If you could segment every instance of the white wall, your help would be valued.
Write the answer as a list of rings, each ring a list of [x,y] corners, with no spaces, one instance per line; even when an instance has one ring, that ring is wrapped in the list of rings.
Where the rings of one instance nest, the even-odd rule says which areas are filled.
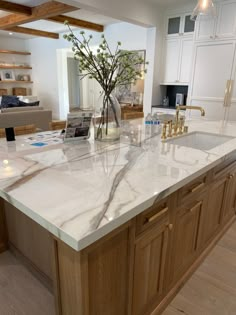
[[[27,49],[27,40],[18,39],[13,37],[9,35],[10,36],[1,36],[0,39],[0,49],[19,51],[26,51]]]
[[[33,94],[38,95],[42,106],[53,109],[53,117],[56,119],[61,118],[65,118],[66,113],[62,109],[59,104],[59,94],[62,95],[63,91],[59,90],[57,77],[63,74],[58,73],[57,60],[57,51],[67,48],[71,48],[71,44],[61,37],[59,40],[54,40],[42,38],[37,38],[28,40],[28,48],[31,53],[31,62],[33,69],[33,73],[34,86]],[[116,47],[117,41],[121,41],[122,45],[120,48],[130,50],[147,50],[147,59],[150,63],[145,87],[148,93],[145,92],[145,99],[150,107],[152,100],[153,68],[155,52],[154,54],[155,47],[154,36],[150,38],[150,34],[155,34],[154,30],[150,31],[149,29],[128,23],[117,23],[106,27],[104,33],[109,44],[113,49]],[[95,47],[100,42],[101,34],[89,31],[86,33],[94,35],[92,43]],[[68,103],[64,105],[68,108]]]

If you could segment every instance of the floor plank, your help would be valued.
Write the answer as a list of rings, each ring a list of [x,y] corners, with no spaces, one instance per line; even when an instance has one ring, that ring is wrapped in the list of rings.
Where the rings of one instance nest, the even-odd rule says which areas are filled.
[[[163,315],[236,315],[236,224],[234,224],[217,245],[209,256],[193,275],[176,297],[169,306],[163,313]]]
[[[20,263],[17,260],[10,252],[5,252],[0,255],[0,315],[55,315],[54,306],[54,299],[52,294]]]

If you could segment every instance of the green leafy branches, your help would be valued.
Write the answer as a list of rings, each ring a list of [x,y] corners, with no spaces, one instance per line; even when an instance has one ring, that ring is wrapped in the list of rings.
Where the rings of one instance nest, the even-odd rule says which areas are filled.
[[[90,44],[93,37],[92,35],[86,36],[84,31],[80,31],[80,38],[76,37],[69,25],[68,22],[65,22],[71,32],[63,36],[68,41],[72,43],[72,50],[73,50],[75,59],[79,60],[79,68],[83,78],[87,76],[92,79],[95,79],[101,86],[108,96],[117,86],[130,84],[143,77],[146,72],[145,65],[146,64],[143,58],[139,56],[136,52],[121,50],[121,42],[118,42],[114,53],[112,52],[104,35],[102,34],[100,43],[96,51],[91,49]]]

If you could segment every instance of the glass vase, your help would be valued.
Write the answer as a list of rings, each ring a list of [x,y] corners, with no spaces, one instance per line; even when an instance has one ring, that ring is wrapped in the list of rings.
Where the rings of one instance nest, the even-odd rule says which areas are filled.
[[[121,110],[120,105],[117,99],[113,93],[107,94],[103,92],[100,97],[95,108],[95,124],[94,128],[95,136],[95,140],[102,141],[115,141],[120,139],[121,114]]]

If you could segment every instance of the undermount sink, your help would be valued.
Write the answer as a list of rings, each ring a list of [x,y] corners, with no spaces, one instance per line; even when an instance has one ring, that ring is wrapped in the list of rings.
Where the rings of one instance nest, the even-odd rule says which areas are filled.
[[[234,137],[214,134],[201,132],[193,132],[188,134],[174,138],[166,140],[165,142],[169,142],[168,143],[186,147],[189,147],[200,150],[210,150],[218,146],[223,144],[228,141],[229,141],[235,138]]]

